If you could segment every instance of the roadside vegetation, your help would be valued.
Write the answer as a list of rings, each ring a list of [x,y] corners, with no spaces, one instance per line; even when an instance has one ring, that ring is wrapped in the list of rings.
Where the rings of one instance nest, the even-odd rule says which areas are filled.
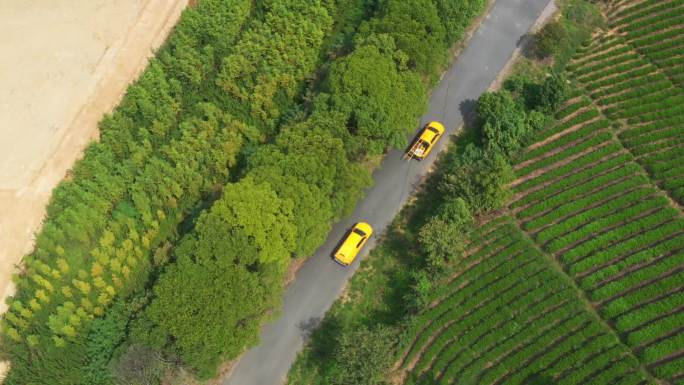
[[[484,94],[478,102],[478,117],[439,161],[436,170],[417,199],[398,216],[387,235],[354,276],[344,300],[336,302],[289,374],[289,384],[328,384],[366,358],[369,344],[376,344],[390,357],[374,368],[375,384],[441,384],[462,383],[495,384],[684,384],[683,258],[684,228],[679,191],[681,144],[681,54],[682,4],[678,1],[623,1],[595,5],[581,1],[561,1],[561,16],[542,29],[530,54],[519,63],[500,91]],[[350,355],[348,339],[357,337],[357,351]],[[601,9],[606,21],[576,15],[598,15]],[[377,333],[369,343],[367,333]]]
[[[180,367],[201,380],[215,376],[220,365],[233,358],[257,340],[259,327],[279,306],[285,272],[292,258],[308,256],[324,239],[333,221],[349,213],[370,183],[371,161],[390,147],[402,147],[424,109],[427,90],[447,62],[448,51],[484,6],[484,1],[436,0],[260,0],[202,0],[185,11],[174,32],[114,112],[101,121],[101,141],[90,145],[69,176],[55,191],[33,252],[23,259],[23,271],[14,278],[18,289],[2,322],[2,355],[12,363],[5,384],[112,384],[155,383]]]

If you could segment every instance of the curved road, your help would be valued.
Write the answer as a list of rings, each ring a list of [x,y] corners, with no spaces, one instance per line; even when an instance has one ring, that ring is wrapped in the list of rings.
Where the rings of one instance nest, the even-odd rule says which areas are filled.
[[[298,272],[296,279],[287,289],[284,296],[284,307],[279,318],[263,328],[259,345],[245,353],[229,375],[223,381],[223,385],[279,385],[283,383],[308,333],[315,327],[338,296],[348,280],[357,268],[360,260],[365,255],[401,208],[412,191],[427,173],[437,154],[443,149],[448,140],[442,140],[426,160],[408,162],[402,159],[403,151],[399,150],[390,151],[374,174],[374,186],[370,188],[351,216],[334,225],[326,241]],[[455,63],[445,74],[441,81],[431,94],[428,112],[421,118],[421,125],[433,120],[442,120],[450,135],[462,125],[464,115],[471,111],[478,96],[485,91],[511,56],[514,50],[550,0],[497,0],[489,13]],[[332,250],[348,228],[360,220],[368,221],[377,233],[353,265],[345,269],[333,262],[330,257]]]

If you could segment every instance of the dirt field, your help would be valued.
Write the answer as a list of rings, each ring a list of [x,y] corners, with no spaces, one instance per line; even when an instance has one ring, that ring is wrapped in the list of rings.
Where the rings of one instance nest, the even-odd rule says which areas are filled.
[[[0,47],[4,48],[0,60],[0,296],[4,297],[12,293],[11,276],[19,265],[23,255],[31,249],[33,236],[40,226],[51,191],[80,156],[87,143],[97,138],[97,123],[103,114],[114,107],[129,84],[145,66],[153,50],[161,44],[189,0],[21,0],[0,2]],[[6,309],[5,301],[0,301],[0,313]]]

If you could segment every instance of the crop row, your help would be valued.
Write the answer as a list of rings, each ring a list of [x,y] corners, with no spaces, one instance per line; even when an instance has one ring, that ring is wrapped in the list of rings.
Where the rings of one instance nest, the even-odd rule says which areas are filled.
[[[667,162],[672,159],[684,157],[684,147],[674,147],[655,154],[652,154],[641,158],[641,162],[648,167],[656,167],[662,163],[660,162]]]
[[[619,11],[610,17],[613,19],[618,19],[626,17],[635,13],[643,10],[653,5],[661,4],[662,0],[647,0],[637,4],[630,6],[632,7],[625,8]]]
[[[573,276],[577,276],[586,271],[591,269],[611,262],[615,262],[618,258],[622,258],[635,251],[641,250],[648,246],[658,242],[675,234],[679,233],[684,225],[684,220],[677,219],[654,228],[649,229],[638,235],[620,242],[593,254],[589,257],[581,260],[570,265],[568,272]]]
[[[591,65],[587,65],[581,66],[573,71],[573,74],[576,78],[581,79],[588,75],[604,69],[607,69],[614,66],[623,65],[632,60],[641,61],[644,59],[634,52],[629,52],[616,56],[612,56],[609,60],[605,60],[597,63],[592,63]]]
[[[671,165],[672,167],[663,171],[653,172],[653,177],[658,180],[664,180],[669,178],[678,177],[684,174],[684,164],[678,163],[672,163]]]
[[[681,36],[681,31],[678,29],[673,29],[669,30],[666,30],[660,33],[648,36],[638,39],[634,39],[630,41],[631,45],[638,48],[645,47],[657,43],[671,40],[671,38]]]
[[[488,366],[487,357],[481,357],[478,362],[478,366],[482,365],[485,373],[481,377],[481,381],[485,383],[498,384],[505,381],[504,375],[522,364],[526,363],[525,357],[533,357],[540,352],[548,354],[562,341],[568,336],[588,326],[591,322],[587,320],[587,315],[581,312],[573,315],[568,308],[560,314],[558,314],[551,324],[544,325],[543,329],[536,333],[532,328],[524,338],[519,338],[519,346],[511,347],[498,358],[492,366]],[[466,378],[472,378],[467,371],[464,374]],[[562,316],[566,317],[559,319]]]
[[[615,46],[624,45],[624,40],[614,39],[602,45],[598,45],[588,54],[585,52],[578,52],[573,58],[571,63],[566,66],[566,71],[572,72],[589,64],[595,62],[596,58],[600,60],[605,58],[605,56],[616,50]]]
[[[640,98],[672,87],[672,83],[668,79],[664,79],[653,83],[648,83],[639,87],[632,87],[636,89],[620,94],[603,98],[596,101],[599,105],[605,106],[634,99],[640,99]]]
[[[663,90],[636,98],[637,99],[626,100],[616,105],[603,109],[603,113],[614,119],[614,118],[618,117],[621,110],[655,102],[666,99],[673,96],[681,94],[680,90],[674,87],[670,87]]]
[[[532,344],[501,361],[497,366],[490,370],[488,370],[481,380],[485,383],[499,384],[504,383],[523,383],[524,379],[547,368],[551,364],[571,350],[574,343],[584,343],[589,338],[600,333],[600,328],[592,321],[578,317],[576,321],[572,321],[565,325],[564,333],[555,335],[551,333]]]
[[[412,336],[420,334],[416,339],[414,343],[416,347],[422,346],[429,337],[440,326],[432,321],[443,319],[442,315],[446,314],[448,310],[460,305],[466,299],[489,285],[506,276],[513,276],[508,273],[524,266],[531,261],[527,259],[524,265],[520,260],[514,261],[513,258],[508,258],[507,253],[502,252],[491,258],[486,260],[470,269],[467,274],[469,276],[473,275],[479,278],[475,281],[466,281],[463,275],[449,284],[450,289],[448,298],[442,298],[440,303],[415,317],[414,322],[408,334]],[[509,252],[518,248],[515,244],[503,251]],[[408,360],[418,352],[412,350],[408,355]],[[424,324],[432,322],[426,329]],[[464,287],[460,287],[461,283],[466,283]]]
[[[660,161],[653,162],[648,164],[647,169],[650,172],[654,173],[656,175],[669,170],[677,166],[684,164],[684,155],[673,153],[675,152],[666,153],[666,155],[671,155],[671,159],[663,159]],[[679,147],[679,152],[684,151]]]
[[[647,55],[649,59],[657,64],[661,62],[684,54],[684,47],[674,47],[668,49],[652,53],[650,53]]]
[[[657,63],[660,68],[664,68],[676,66],[680,66],[680,65],[684,64],[684,58],[682,57],[673,57],[671,58],[662,60]]]
[[[578,101],[565,107],[556,113],[555,117],[557,120],[561,120],[585,107],[589,106],[591,104],[591,100],[585,96],[582,96]]]
[[[610,85],[612,80],[616,78],[615,84],[619,82],[618,80],[623,80],[625,79],[624,75],[639,70],[643,71],[644,69],[651,70],[645,73],[651,72],[655,69],[647,59],[639,57],[634,60],[625,61],[625,62],[612,65],[610,67],[592,72],[578,78],[578,81],[586,85],[589,84],[596,84],[590,89],[590,91],[605,85]],[[645,75],[641,72],[641,76]],[[601,83],[603,82],[608,82],[605,84]]]
[[[635,287],[644,282],[655,279],[671,270],[681,268],[684,261],[681,250],[672,255],[667,255],[672,251],[671,247],[682,247],[682,236],[671,242],[664,242],[662,247],[656,246],[656,250],[646,249],[639,252],[637,257],[630,256],[616,263],[623,269],[628,269],[634,265],[636,261],[650,265],[643,266],[635,265],[638,267],[632,271],[626,270],[624,275],[593,291],[588,287],[586,290],[590,292],[590,298],[595,301],[601,301],[606,300],[615,296],[629,288]],[[643,259],[644,255],[650,255],[658,259],[643,261],[638,259]],[[584,287],[590,286],[589,281],[583,279],[580,284]],[[604,270],[602,274],[596,277],[588,276],[595,280],[604,276],[606,272]],[[617,267],[610,271],[616,274],[622,271]],[[663,253],[667,256],[662,257]]]
[[[601,74],[601,77],[597,72],[595,79],[580,79],[581,82],[585,83],[584,88],[589,91],[593,91],[599,88],[620,83],[621,82],[634,78],[644,76],[656,71],[656,68],[647,61],[645,59],[643,62],[637,61],[631,62],[625,65],[626,68],[624,70],[618,66],[612,69],[607,74]]]
[[[605,88],[591,94],[592,98],[597,99],[603,98],[623,91],[642,86],[656,84],[660,81],[666,81],[669,86],[673,85],[663,73],[653,73],[646,76],[626,81],[611,87]]]
[[[573,67],[570,67],[574,70],[582,67],[586,67],[590,63],[597,63],[603,61],[603,60],[612,58],[618,55],[626,53],[632,50],[631,46],[623,45],[613,49],[607,50],[603,47],[599,48],[602,50],[598,54],[587,57],[583,57],[583,60],[577,61]],[[614,43],[609,46],[609,48],[615,47],[621,42],[617,39]]]
[[[521,183],[514,188],[514,191],[519,192],[525,191],[539,185],[563,176],[585,166],[591,165],[610,155],[614,155],[622,150],[623,148],[618,142],[612,142],[607,145],[603,146],[576,159],[572,162],[556,168],[549,170],[545,173]]]
[[[665,277],[645,286],[639,288],[619,297],[601,307],[601,314],[613,321],[616,328],[620,331],[625,331],[632,330],[655,318],[661,314],[668,314],[672,311],[682,306],[684,297],[681,295],[682,285],[682,279],[684,279],[684,271],[679,271],[678,273]]]
[[[516,216],[520,219],[533,217],[538,214],[545,213],[568,204],[581,208],[582,206],[575,206],[574,203],[578,202],[587,195],[595,198],[604,197],[608,197],[604,194],[597,195],[598,192],[609,190],[619,194],[620,190],[615,190],[614,184],[625,189],[624,180],[636,179],[634,183],[630,183],[630,186],[636,186],[647,183],[645,177],[634,177],[640,170],[639,166],[633,163],[628,163],[623,167],[617,168],[597,177],[589,179],[583,183],[546,198],[520,211]],[[526,225],[524,229],[529,230],[533,228]],[[591,203],[599,201],[596,200]]]
[[[638,19],[643,18],[655,13],[663,11],[668,10],[677,5],[683,3],[682,0],[672,0],[663,2],[653,7],[649,8],[636,12],[631,13],[630,15],[619,18],[615,20],[612,24],[614,26],[618,26],[627,24],[632,22]]]
[[[684,108],[681,104],[669,105],[666,103],[664,103],[664,109],[660,109],[646,113],[644,113],[641,115],[629,118],[627,123],[634,124],[641,122],[648,122],[663,119],[680,116],[684,115]]]
[[[583,379],[587,377],[589,372],[583,372],[584,368],[595,370],[594,366],[584,364],[581,360],[597,355],[608,347],[616,346],[615,339],[595,323],[591,322],[584,328],[577,330],[554,347],[552,352],[542,355],[526,365],[526,369],[520,371],[506,379],[505,383],[511,383],[524,384],[524,377],[534,373],[543,373],[541,377],[552,377],[559,381],[566,377],[579,378],[580,381],[569,382],[573,384],[581,384]]]
[[[684,131],[684,126],[678,126],[672,127],[671,123],[673,119],[669,119],[663,122],[656,122],[647,126],[643,126],[644,130],[652,130],[652,132],[648,132],[642,135],[633,137],[623,141],[623,142],[627,147],[634,148],[638,151],[638,147],[642,145],[674,137],[680,137]],[[664,127],[670,127],[668,128],[663,128]]]
[[[615,320],[615,324],[618,329],[622,331],[639,331],[642,325],[646,325],[660,318],[667,319],[670,314],[679,310],[684,303],[684,292],[679,291],[670,295],[666,295],[659,299],[641,306],[637,306],[625,313]],[[651,341],[666,334],[672,330],[664,329],[655,330],[653,334],[649,334],[643,335],[644,339],[636,341],[636,335],[632,340],[638,343],[646,341]],[[656,292],[656,295],[649,295],[651,285],[643,287],[647,290],[640,296],[644,303],[652,298],[656,298],[665,291]],[[665,282],[670,276],[656,283]],[[634,291],[635,295],[640,293]],[[660,326],[667,326],[662,324]]]
[[[520,177],[524,176],[536,170],[547,167],[572,156],[579,154],[593,147],[607,142],[611,142],[612,136],[611,132],[601,132],[596,135],[591,137],[584,141],[568,148],[551,156],[545,158],[516,171],[516,174]]]
[[[643,326],[627,334],[626,341],[630,346],[645,345],[657,339],[663,335],[670,333],[684,325],[684,312],[673,309],[674,310],[671,314],[649,322]]]
[[[654,111],[661,110],[681,105],[684,101],[684,95],[678,95],[673,97],[665,98],[657,102],[649,103],[643,102],[643,104],[639,106],[635,106],[630,108],[625,108],[616,115],[620,118],[633,118],[641,115],[645,116],[646,113],[650,113]]]
[[[480,304],[482,295],[487,296],[493,292],[502,292],[518,284],[524,283],[526,276],[530,276],[541,271],[539,264],[530,263],[529,259],[520,258],[522,260],[513,261],[509,261],[511,265],[508,269],[504,269],[496,274],[487,274],[486,279],[481,275],[475,274],[478,280],[486,280],[487,285],[487,289],[484,293],[472,286],[453,291],[448,308],[440,316],[433,320],[429,313],[424,313],[413,320],[414,325],[421,325],[425,323],[429,323],[429,327],[422,329],[415,339],[412,349],[408,353],[404,362],[410,362],[432,336],[446,324],[456,317],[461,316],[464,312]],[[498,270],[508,266],[504,264]],[[521,270],[521,276],[518,276],[518,270]],[[508,273],[515,270],[516,274]]]
[[[623,141],[641,135],[666,128],[668,128],[682,124],[684,124],[684,117],[673,117],[673,118],[662,120],[637,127],[635,128],[629,129],[619,133],[619,138],[623,140]]]
[[[654,362],[671,355],[681,350],[684,345],[684,331],[671,337],[649,346],[642,351],[641,355],[646,362]]]
[[[676,8],[668,7],[670,8],[669,12],[657,14],[647,18],[642,18],[641,20],[620,26],[620,30],[628,32],[636,31],[644,27],[652,26],[656,22],[663,23],[667,23],[671,19],[676,18],[684,14],[684,9],[680,8]]]
[[[572,71],[591,62],[594,58],[607,52],[616,46],[624,43],[624,41],[614,36],[607,37],[603,37],[598,39],[594,39],[590,45],[584,47],[580,47],[572,57],[572,62],[566,66],[566,70]]]
[[[625,258],[612,264],[603,267],[582,278],[579,282],[580,287],[584,290],[590,292],[590,297],[592,301],[602,301],[621,291],[626,287],[630,287],[641,281],[639,275],[649,273],[640,273],[641,269],[626,274],[616,279],[607,282],[607,280],[636,265],[647,263],[663,259],[662,266],[668,266],[675,261],[679,260],[679,256],[675,257],[665,257],[671,252],[679,253],[684,246],[684,235],[678,235],[637,252],[632,253]]]
[[[479,234],[474,237],[471,237],[471,242],[468,246],[469,250],[473,250],[478,249],[474,252],[470,252],[467,258],[473,260],[490,256],[496,254],[493,252],[502,245],[514,243],[523,239],[515,225],[509,222],[511,218],[505,217],[506,222],[483,234]]]
[[[684,187],[684,178],[676,178],[678,179],[673,179],[666,181],[662,183],[663,188],[669,191],[673,191],[681,188]]]
[[[663,362],[663,363],[652,368],[652,370],[656,376],[670,380],[670,383],[677,385],[684,385],[684,370],[681,368],[684,368],[684,356],[679,356],[679,357],[667,362]]]
[[[571,370],[567,369],[560,373],[559,379],[555,384],[566,384],[570,385],[586,383],[585,379],[589,377],[596,371],[596,366],[592,362],[604,362],[604,360],[610,361],[611,358],[620,357],[623,353],[618,341],[611,333],[604,333],[586,342],[586,348],[581,347],[572,353],[565,356],[559,361],[558,365],[571,368]],[[585,348],[587,352],[595,352],[590,354],[584,353]]]
[[[545,250],[554,253],[559,251],[568,246],[583,240],[590,236],[598,234],[608,228],[632,219],[637,216],[668,205],[668,200],[661,196],[651,199],[642,201],[633,206],[607,216],[599,218],[569,233],[557,238],[545,245]]]
[[[679,35],[681,36],[670,39],[662,40],[657,44],[653,44],[649,46],[645,47],[639,48],[639,52],[640,52],[650,57],[650,55],[664,50],[668,50],[674,48],[684,45],[684,36]]]
[[[507,367],[501,362],[515,353],[522,351],[527,347],[534,346],[535,342],[545,342],[558,336],[563,330],[580,324],[584,321],[582,316],[576,309],[562,307],[536,318],[533,322],[526,324],[523,329],[519,329],[513,324],[508,324],[495,332],[494,336],[499,338],[495,345],[483,352],[478,345],[478,350],[463,350],[459,356],[449,365],[444,373],[443,378],[448,379],[459,378],[466,382],[471,381],[480,376],[482,371],[496,367]],[[485,381],[484,377],[480,380]]]
[[[577,246],[562,254],[562,259],[565,263],[570,264],[580,261],[590,256],[597,251],[606,250],[612,250],[611,246],[634,236],[648,229],[654,228],[679,216],[679,210],[672,208],[665,208],[654,213],[623,225],[593,238],[592,239]]]
[[[668,147],[668,146],[672,147],[680,145],[684,142],[684,137],[680,136],[674,136],[665,143],[658,142],[654,143],[651,143],[633,147],[630,148],[630,151],[636,156],[644,155],[658,151]]]
[[[585,224],[594,219],[602,217],[629,206],[650,195],[656,192],[655,188],[649,187],[642,187],[629,192],[614,199],[609,200],[602,204],[582,212],[546,228],[535,234],[535,240],[542,245]]]
[[[630,40],[639,38],[661,30],[680,25],[684,23],[684,16],[681,16],[681,9],[677,17],[667,19],[656,23],[652,23],[649,19],[649,23],[645,25],[645,27],[636,30],[632,30],[628,32],[628,37]]]
[[[550,197],[574,185],[618,167],[625,164],[630,165],[634,165],[629,161],[633,158],[627,154],[622,154],[574,173],[558,180],[548,185],[541,189],[531,192],[520,199],[512,203],[509,207],[516,208],[540,200]]]
[[[521,322],[532,314],[542,314],[547,309],[562,301],[562,292],[556,292],[549,282],[545,280],[544,285],[531,285],[527,284],[514,293],[508,291],[494,292],[489,293],[490,298],[495,297],[495,301],[489,302],[486,307],[482,307],[459,318],[439,334],[434,341],[424,352],[413,371],[419,373],[423,371],[432,363],[436,356],[443,356],[442,352],[447,346],[452,344],[454,340],[458,341],[457,345],[463,348],[467,340],[464,335],[468,338],[475,336],[480,336],[485,332],[496,329],[505,322]],[[436,362],[432,367],[438,367],[440,362]],[[458,315],[463,314],[463,309],[459,309]]]
[[[564,131],[576,125],[581,124],[590,120],[600,115],[599,111],[595,108],[591,108],[591,109],[584,111],[570,119],[548,129],[543,130],[540,134],[540,137],[547,138],[551,136]]]
[[[527,161],[541,156],[558,148],[559,147],[564,146],[574,141],[588,138],[594,133],[605,128],[609,128],[609,121],[602,119],[586,125],[575,131],[566,134],[546,144],[526,152],[520,161]]]

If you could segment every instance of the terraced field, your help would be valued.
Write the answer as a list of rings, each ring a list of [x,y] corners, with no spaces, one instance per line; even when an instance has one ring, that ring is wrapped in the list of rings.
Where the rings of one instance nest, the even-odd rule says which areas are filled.
[[[646,169],[653,180],[680,204],[684,203],[684,130],[684,44],[684,0],[648,0],[639,2],[627,1],[610,13],[610,29],[579,53],[569,68],[571,76],[579,83],[605,116],[614,124],[620,140]]]
[[[479,233],[471,245],[466,268],[435,294],[434,305],[415,318],[409,334],[415,340],[401,364],[412,371],[407,384],[519,384],[523,383],[554,384],[644,384],[649,383],[637,360],[625,345],[584,304],[579,293],[561,272],[555,268],[548,260],[518,228],[510,217],[503,217],[479,229]],[[531,382],[533,377],[539,382]]]
[[[523,383],[556,384],[684,384],[684,176],[684,0],[619,1],[610,4],[608,27],[576,55],[567,71],[577,90],[557,115],[557,122],[545,129],[516,161],[512,200],[501,216],[482,226],[472,243],[463,270],[435,294],[433,306],[418,315],[409,333],[412,343],[399,366],[408,372],[408,384],[519,384]]]

